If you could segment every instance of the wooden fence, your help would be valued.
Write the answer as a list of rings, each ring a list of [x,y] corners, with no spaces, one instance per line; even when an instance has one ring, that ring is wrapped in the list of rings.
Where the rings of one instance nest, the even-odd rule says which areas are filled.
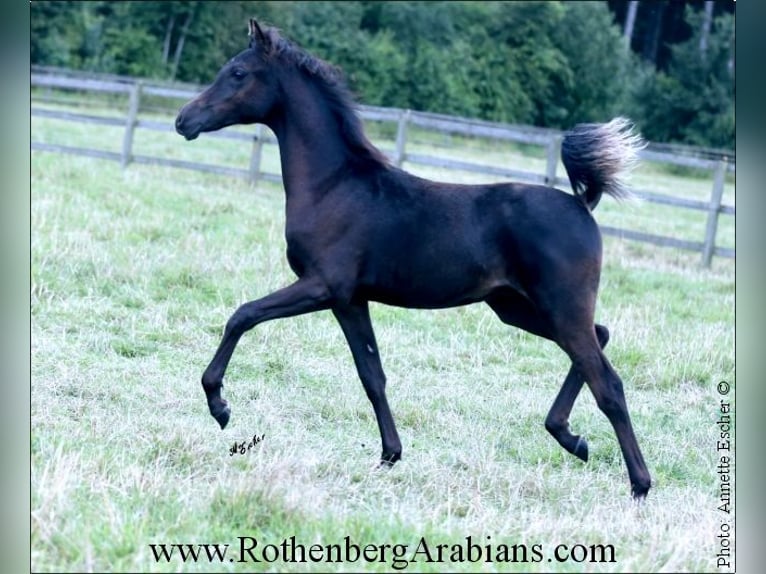
[[[557,174],[563,133],[556,130],[495,123],[399,109],[362,106],[359,111],[363,120],[395,123],[397,127],[394,150],[383,150],[397,167],[407,163],[480,173],[518,181],[569,188],[569,180]],[[136,129],[175,131],[173,124],[139,118],[142,99],[151,96],[178,101],[192,99],[201,89],[195,86],[169,86],[116,76],[88,76],[79,73],[33,67],[30,87],[48,90],[69,90],[128,95],[127,116],[107,117],[31,106],[31,115],[69,121],[124,127],[121,151],[117,152],[32,141],[31,149],[67,153],[119,161],[124,168],[131,163],[156,164],[246,178],[255,183],[261,180],[281,183],[281,175],[262,171],[261,166],[264,145],[273,145],[277,142],[270,131],[257,124],[253,135],[227,130],[207,134],[212,137],[243,140],[252,142],[249,166],[245,169],[138,154],[133,151],[133,140]],[[726,172],[735,170],[735,156],[729,152],[676,146],[651,145],[640,153],[644,160],[708,170],[712,173],[711,192],[709,201],[675,197],[639,190],[632,190],[635,195],[648,202],[708,212],[704,238],[699,242],[600,225],[603,233],[627,239],[693,251],[700,253],[702,265],[709,267],[714,256],[735,258],[735,249],[716,245],[719,215],[735,216],[735,206],[722,204]],[[407,151],[408,129],[414,126],[448,134],[486,138],[546,147],[546,166],[543,173],[526,171],[414,153]],[[684,154],[677,153],[679,147],[683,148]]]

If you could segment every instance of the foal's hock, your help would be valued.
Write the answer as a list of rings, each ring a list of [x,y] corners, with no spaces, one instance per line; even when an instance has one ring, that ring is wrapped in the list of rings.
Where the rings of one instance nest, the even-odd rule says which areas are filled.
[[[504,322],[555,342],[571,358],[572,365],[545,421],[545,427],[566,450],[584,461],[588,458],[587,441],[569,431],[568,417],[584,381],[614,428],[626,463],[634,497],[645,497],[652,483],[632,428],[621,381],[602,351],[609,337],[607,328],[593,323],[601,266],[601,236],[591,213],[604,193],[617,197],[627,194],[618,176],[633,164],[642,142],[625,119],[576,126],[563,140],[561,155],[575,195],[549,187],[516,183],[460,185],[428,181],[396,168],[367,140],[345,84],[336,69],[307,53],[271,29],[250,20],[250,46],[224,65],[211,86],[179,110],[175,129],[187,139],[234,124],[264,123],[278,138],[286,202],[287,260],[298,278],[293,284],[238,308],[227,323],[221,343],[201,379],[211,414],[224,429],[231,411],[221,394],[225,372],[240,336],[263,321],[330,309],[345,335],[363,385],[376,415],[382,441],[381,463],[391,465],[401,458],[402,447],[385,393],[385,379],[368,310],[368,301],[412,308],[443,308],[485,301]]]

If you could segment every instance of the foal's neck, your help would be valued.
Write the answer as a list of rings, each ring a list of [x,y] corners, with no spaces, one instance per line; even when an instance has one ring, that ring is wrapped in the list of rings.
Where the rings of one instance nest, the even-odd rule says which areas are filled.
[[[328,184],[346,164],[350,156],[348,146],[344,139],[340,122],[320,92],[319,88],[303,77],[284,86],[284,93],[289,95],[284,98],[281,112],[270,126],[276,135],[279,145],[283,180],[288,202],[292,200],[300,202],[307,200],[319,199],[326,189]]]

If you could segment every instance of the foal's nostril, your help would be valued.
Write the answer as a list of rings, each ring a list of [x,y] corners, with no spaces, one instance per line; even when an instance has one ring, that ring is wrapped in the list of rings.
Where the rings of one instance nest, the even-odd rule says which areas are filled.
[[[182,128],[184,119],[183,116],[183,111],[184,110],[180,111],[175,121],[175,127],[176,131],[180,134],[182,134]]]
[[[185,113],[185,108],[182,108],[175,120],[175,126],[176,132],[184,137],[185,139],[189,141],[197,138],[200,132],[200,129],[197,123],[193,121],[190,123],[186,114]]]

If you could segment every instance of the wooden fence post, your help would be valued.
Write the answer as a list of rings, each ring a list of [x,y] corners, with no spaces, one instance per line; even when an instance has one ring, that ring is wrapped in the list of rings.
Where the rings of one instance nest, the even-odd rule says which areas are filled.
[[[130,90],[128,116],[126,122],[121,155],[121,167],[124,168],[130,163],[132,155],[132,149],[133,137],[137,121],[137,117],[140,105],[140,95],[142,87],[141,81],[134,83]]]
[[[259,124],[256,127],[256,131],[253,140],[249,169],[249,180],[252,185],[256,185],[260,175],[263,144],[263,125]]]
[[[405,150],[407,135],[408,124],[411,114],[410,110],[404,110],[400,115],[398,122],[396,141],[396,147],[394,163],[397,167],[401,167],[405,157]]]
[[[563,136],[559,135],[554,135],[551,139],[547,147],[547,159],[545,177],[545,185],[551,186],[555,186],[556,178],[556,174],[560,153]]]
[[[702,265],[709,268],[712,262],[712,258],[715,250],[715,243],[719,216],[724,188],[726,169],[727,171],[727,162],[725,158],[718,161],[715,171],[713,185],[709,207],[704,243],[702,253]]]

